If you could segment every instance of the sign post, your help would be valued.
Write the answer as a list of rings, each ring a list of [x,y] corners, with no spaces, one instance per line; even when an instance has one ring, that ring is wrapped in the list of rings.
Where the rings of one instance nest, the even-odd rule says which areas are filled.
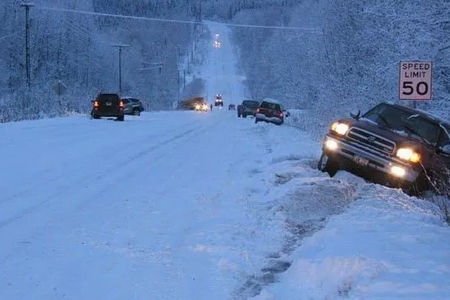
[[[416,101],[421,101],[432,100],[432,71],[433,65],[431,61],[406,61],[400,63],[399,86],[399,100],[413,100],[414,106],[415,108]]]

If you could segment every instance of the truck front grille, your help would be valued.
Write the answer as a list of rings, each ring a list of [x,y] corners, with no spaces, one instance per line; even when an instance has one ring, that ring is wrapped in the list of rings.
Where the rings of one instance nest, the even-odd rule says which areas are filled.
[[[370,132],[356,127],[352,127],[347,135],[349,139],[355,141],[359,144],[367,147],[378,152],[381,152],[385,154],[389,155],[393,153],[396,146],[394,142],[390,140]]]

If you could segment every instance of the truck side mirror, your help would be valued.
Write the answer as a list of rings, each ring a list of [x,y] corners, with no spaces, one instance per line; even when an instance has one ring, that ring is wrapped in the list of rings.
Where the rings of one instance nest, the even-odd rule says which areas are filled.
[[[446,143],[448,144],[445,144],[439,148],[440,152],[441,152],[447,155],[450,155],[450,143]]]
[[[353,119],[358,120],[360,119],[361,112],[359,109],[357,114],[351,113],[350,114],[350,115]]]

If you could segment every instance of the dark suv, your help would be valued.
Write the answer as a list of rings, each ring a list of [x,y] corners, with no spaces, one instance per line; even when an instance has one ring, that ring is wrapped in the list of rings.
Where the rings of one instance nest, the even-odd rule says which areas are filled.
[[[91,114],[94,119],[97,119],[101,117],[116,117],[120,121],[124,121],[124,109],[125,105],[123,101],[120,99],[119,95],[115,94],[100,93],[92,103],[93,107],[92,108]]]
[[[125,105],[124,112],[125,115],[132,115],[139,116],[144,109],[142,102],[138,99],[127,97],[121,99],[123,101]]]
[[[258,101],[252,100],[245,100],[241,103],[243,104],[238,105],[237,110],[238,117],[242,117],[245,118],[249,115],[255,116],[257,108],[258,108],[260,103]]]
[[[223,100],[221,95],[219,93],[217,96],[216,94],[215,102],[215,106],[219,106],[223,107]]]
[[[255,119],[255,123],[259,123],[257,122],[262,121],[273,123],[277,125],[280,125],[284,123],[284,114],[281,105],[277,100],[267,98],[265,99],[264,99],[260,105],[256,110]]]
[[[323,153],[319,161],[318,169],[328,172],[332,177],[339,169],[344,169],[375,182],[395,187],[400,187],[410,194],[419,194],[428,189],[434,190],[440,194],[449,194],[450,181],[450,124],[423,112],[398,105],[383,103],[376,106],[361,117],[359,113],[351,118],[342,119],[332,124],[330,131],[326,136],[323,145]]]

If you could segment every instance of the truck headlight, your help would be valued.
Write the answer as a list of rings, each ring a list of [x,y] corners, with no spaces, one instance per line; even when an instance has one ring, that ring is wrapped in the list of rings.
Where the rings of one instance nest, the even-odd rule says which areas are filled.
[[[327,139],[325,142],[325,147],[330,150],[333,151],[335,151],[338,147],[338,146],[337,142],[333,140]]]
[[[406,172],[404,168],[398,166],[395,166],[391,167],[391,174],[397,177],[400,177],[401,178],[405,176]]]
[[[420,162],[421,156],[420,158],[420,154],[414,151],[410,148],[399,148],[396,153],[396,156],[403,160],[410,161],[414,163],[416,163]]]
[[[347,133],[349,129],[349,125],[342,123],[336,122],[332,124],[331,129],[333,131],[340,135],[345,135]]]

